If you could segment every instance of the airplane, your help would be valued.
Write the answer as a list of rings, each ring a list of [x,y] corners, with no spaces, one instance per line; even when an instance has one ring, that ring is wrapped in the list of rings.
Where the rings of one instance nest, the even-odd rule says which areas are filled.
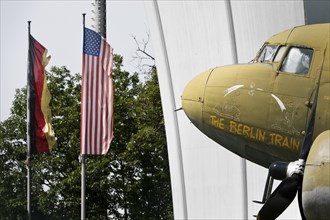
[[[200,131],[228,150],[250,161],[269,169],[269,173],[266,181],[263,198],[259,203],[264,204],[256,217],[260,220],[267,219],[275,219],[291,204],[298,191],[298,198],[299,208],[302,219],[328,219],[330,215],[330,58],[329,43],[330,23],[298,26],[282,32],[271,37],[265,42],[253,60],[246,64],[239,64],[213,68],[198,75],[187,84],[181,96],[182,108],[189,119]],[[273,179],[281,180],[279,186],[272,192]]]

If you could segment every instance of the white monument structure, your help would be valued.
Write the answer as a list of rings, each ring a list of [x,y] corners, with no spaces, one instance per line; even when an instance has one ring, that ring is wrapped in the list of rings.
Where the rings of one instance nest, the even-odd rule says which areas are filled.
[[[303,0],[287,1],[274,0],[264,1],[257,0],[253,1],[228,0],[216,1],[185,1],[145,1],[145,8],[147,13],[158,73],[166,130],[170,166],[173,202],[175,219],[254,219],[253,215],[257,214],[262,205],[251,202],[254,200],[261,200],[263,193],[268,170],[243,159],[225,149],[204,135],[191,124],[183,111],[174,111],[181,108],[181,95],[186,84],[196,75],[210,68],[237,63],[246,63],[252,60],[262,45],[270,36],[292,27],[305,24],[304,4]],[[296,198],[286,211],[278,219],[300,219],[297,200]]]

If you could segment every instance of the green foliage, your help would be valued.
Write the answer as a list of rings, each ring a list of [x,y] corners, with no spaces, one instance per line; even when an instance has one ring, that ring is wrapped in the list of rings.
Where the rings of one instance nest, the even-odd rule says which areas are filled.
[[[129,194],[130,198],[129,200],[135,204],[130,211],[133,219],[168,219],[172,218],[172,207],[168,206],[172,200],[171,194],[167,193],[171,191],[169,184],[170,180],[168,175],[169,171],[168,167],[166,141],[161,104],[161,98],[159,92],[158,81],[156,73],[156,69],[152,69],[149,80],[145,84],[135,106],[135,111],[139,113],[136,120],[136,124],[138,128],[137,132],[133,135],[128,145],[128,148],[125,154],[126,161],[129,161],[129,167],[133,168]]]
[[[114,133],[115,137],[110,147],[109,154],[104,156],[86,156],[86,187],[87,219],[173,219],[171,191],[165,133],[157,77],[155,68],[151,69],[147,79],[142,84],[137,74],[130,74],[122,69],[123,57],[116,55],[113,76],[115,86],[114,107]],[[50,154],[40,154],[32,156],[32,207],[33,219],[80,219],[80,193],[81,165],[79,161],[80,130],[80,86],[81,78],[79,74],[72,75],[65,67],[52,67],[48,75],[48,87],[52,95],[51,106],[53,116],[52,121],[56,136],[57,148]],[[0,124],[0,219],[26,219],[26,170],[25,166],[26,154],[26,88],[17,89],[9,118]]]
[[[26,153],[25,148],[24,148],[26,140],[26,123],[23,115],[15,118],[11,117],[0,124],[0,141],[1,145],[0,152],[0,171],[1,175],[0,182],[0,213],[1,219],[5,217],[9,219],[23,219],[26,215],[26,189],[25,165]],[[18,113],[25,114],[26,105],[23,100],[15,100],[13,103],[13,109]],[[22,99],[26,98],[23,92],[16,90],[16,96],[18,99]]]

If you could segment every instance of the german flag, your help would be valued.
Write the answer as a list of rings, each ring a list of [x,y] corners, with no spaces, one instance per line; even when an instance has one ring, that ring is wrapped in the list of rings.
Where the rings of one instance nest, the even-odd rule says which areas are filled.
[[[48,63],[50,59],[50,56],[47,56],[47,49],[36,40],[34,39],[32,35],[29,35],[28,76],[27,90],[28,96],[27,104],[28,108],[27,113],[28,123],[28,136],[30,139],[30,153],[39,153],[50,152],[54,148],[56,143],[54,131],[51,122],[51,111],[49,105],[51,97],[50,93],[47,86],[47,81],[45,73],[45,68]]]

